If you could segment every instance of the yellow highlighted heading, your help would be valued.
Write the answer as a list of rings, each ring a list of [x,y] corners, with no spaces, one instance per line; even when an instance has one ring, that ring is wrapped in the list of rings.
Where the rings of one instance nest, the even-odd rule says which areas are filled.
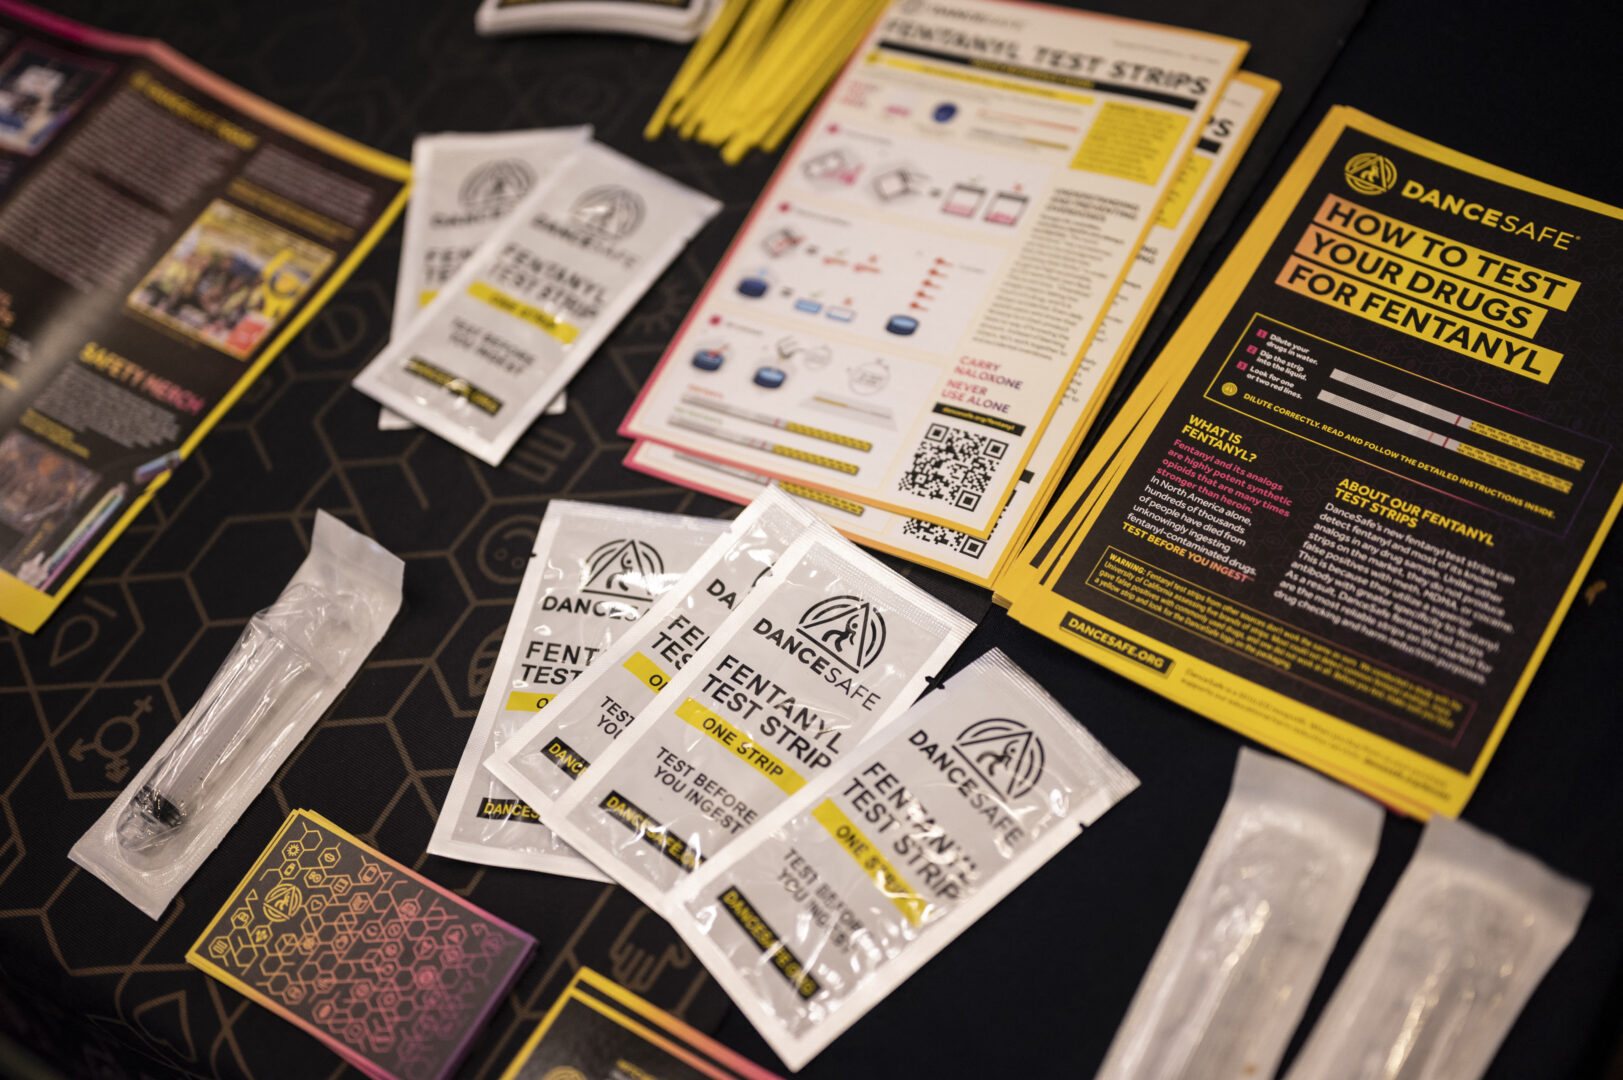
[[[706,708],[694,699],[688,698],[676,710],[676,716],[707,735],[726,748],[787,794],[793,794],[805,786],[805,779],[725,719]]]
[[[1575,280],[1505,258],[1480,248],[1436,235],[1402,221],[1368,209],[1337,194],[1327,194],[1314,216],[1315,223],[1485,286],[1496,287],[1542,305],[1566,312],[1580,284]]]
[[[499,291],[482,281],[477,281],[468,287],[468,294],[504,312],[536,326],[566,345],[572,343],[578,335],[578,328],[537,307],[530,305]]]
[[[1395,291],[1389,292],[1292,255],[1282,267],[1275,284],[1324,304],[1341,309],[1370,322],[1389,327],[1412,337],[1543,383],[1549,383],[1564,355],[1433,308],[1415,303]]]
[[[1296,244],[1295,253],[1317,263],[1364,280],[1378,288],[1392,289],[1407,297],[1529,339],[1535,336],[1550,310],[1526,300],[1463,280],[1316,225],[1310,225]]]
[[[622,667],[656,694],[670,681],[670,675],[642,652],[636,652],[622,663]]]
[[[858,864],[898,909],[912,926],[920,926],[931,905],[900,874],[839,807],[831,800],[825,800],[812,813],[813,817]]]

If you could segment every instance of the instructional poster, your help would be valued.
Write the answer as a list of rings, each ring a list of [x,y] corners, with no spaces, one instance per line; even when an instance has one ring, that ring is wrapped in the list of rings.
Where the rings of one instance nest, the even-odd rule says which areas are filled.
[[[1017,619],[1164,694],[1418,816],[1459,813],[1476,785],[1620,504],[1623,379],[1614,340],[1623,292],[1614,264],[1623,245],[1623,212],[1474,160],[1347,109],[1328,116],[1160,360],[1173,386],[1134,435],[1134,454],[1112,475],[1086,525],[1012,607]]]
[[[626,420],[623,432],[985,538],[1006,503],[1168,191],[1246,47],[1237,41],[1126,20],[993,0],[916,4],[908,0],[883,15],[786,158]]]
[[[1275,81],[1241,71],[1230,83],[1166,198],[1153,228],[1129,270],[1019,480],[1016,489],[989,537],[983,538],[937,524],[881,510],[800,485],[785,486],[852,540],[982,585],[991,586],[1005,560],[1019,549],[1088,428],[1160,297],[1279,90]],[[734,501],[749,502],[771,481],[769,477],[659,443],[639,441],[625,459],[626,466]]]
[[[348,275],[404,204],[410,168],[245,93],[153,41],[103,33],[7,0],[0,0],[0,619],[33,633],[231,404]]]

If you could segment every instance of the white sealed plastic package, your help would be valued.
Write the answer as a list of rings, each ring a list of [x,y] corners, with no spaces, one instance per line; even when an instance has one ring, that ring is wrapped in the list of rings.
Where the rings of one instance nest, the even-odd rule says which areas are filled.
[[[1201,859],[1112,1044],[1096,1080],[1223,1080],[1273,1076],[1364,880],[1378,845],[1384,814],[1375,803],[1300,766],[1246,749],[1240,752],[1231,792]]]
[[[486,762],[486,767],[532,807],[543,811],[588,769],[630,727],[636,717],[672,679],[797,537],[815,530],[834,536],[815,514],[776,487],[770,487],[748,505],[679,582],[657,602],[632,630],[620,636],[580,678],[576,679]]]
[[[728,526],[724,521],[555,499],[548,504],[488,686],[427,849],[429,853],[492,865],[531,869],[597,880],[606,878],[554,836],[533,809],[485,769],[481,763],[566,688],[668,591]]]
[[[355,379],[354,385],[387,407],[493,465],[500,462],[546,405],[567,383],[700,228],[720,209],[720,204],[600,144],[589,141],[534,189],[514,208],[402,334],[392,340]]]
[[[1590,889],[1561,876],[1525,854],[1459,821],[1433,816],[1409,864],[1289,1072],[1286,1080],[1476,1080],[1483,1075],[1527,1000],[1573,936],[1589,901]]]
[[[349,682],[396,615],[401,601],[402,561],[326,512],[318,512],[308,555],[274,603],[251,617],[231,652],[192,709],[69,854],[152,918],[158,917],[291,752]]]
[[[579,783],[575,783],[542,815],[566,840],[656,910],[663,910],[669,889],[748,830],[761,816],[854,751],[859,743],[909,707],[970,631],[971,623],[843,539],[813,532],[798,540],[637,718],[629,737],[619,738]]]
[[[798,1069],[1133,789],[1138,781],[1057,703],[1000,652],[993,649],[762,821],[749,838],[702,867],[685,885],[672,922],[751,1022],[791,1068]]]
[[[591,136],[592,127],[586,126],[493,133],[442,133],[417,135],[412,148],[412,194],[405,213],[404,232],[390,337],[403,337],[419,312],[525,196],[545,179]],[[411,423],[386,408],[380,411],[379,427],[388,431],[410,427]],[[546,407],[549,414],[563,411],[563,398],[557,398]]]

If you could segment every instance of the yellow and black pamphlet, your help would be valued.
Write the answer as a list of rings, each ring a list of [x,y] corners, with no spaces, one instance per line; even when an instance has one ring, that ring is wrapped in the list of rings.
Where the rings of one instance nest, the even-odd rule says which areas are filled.
[[[778,1080],[782,1079],[731,1050],[592,969],[580,968],[504,1071],[500,1080],[582,1080],[587,1077],[633,1078],[637,1080]]]
[[[409,164],[318,126],[210,73],[160,42],[101,31],[12,0],[0,0],[0,39],[22,43],[0,59],[0,619],[32,634],[38,630],[248,388],[346,280],[406,204],[410,178]]]
[[[1623,370],[1611,345],[1623,295],[1614,254],[1623,247],[1623,211],[1455,153],[1345,107],[1331,111],[1144,381],[1144,387],[997,589],[1018,620],[1175,700],[1419,817],[1465,806],[1623,500]]]

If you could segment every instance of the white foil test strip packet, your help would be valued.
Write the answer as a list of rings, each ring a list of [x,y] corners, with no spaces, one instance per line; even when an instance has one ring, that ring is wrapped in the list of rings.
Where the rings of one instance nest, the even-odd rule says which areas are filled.
[[[403,336],[393,338],[354,380],[354,386],[389,408],[492,465],[497,465],[549,402],[562,389],[695,234],[720,210],[722,204],[596,142],[588,142],[525,197],[437,294]]]
[[[1288,1073],[1289,1080],[1477,1080],[1484,1074],[1529,997],[1574,935],[1591,896],[1588,887],[1559,875],[1528,855],[1464,823],[1437,814],[1430,819],[1416,851]]]
[[[727,521],[556,499],[547,506],[485,694],[427,849],[429,853],[467,861],[605,881],[609,879],[557,839],[532,809],[485,769],[481,763],[585,670],[674,585],[727,527]]]
[[[668,892],[698,866],[738,840],[765,813],[854,751],[864,739],[906,710],[951,657],[973,624],[842,538],[815,532],[798,539],[693,657],[583,778],[553,803],[542,816],[563,838],[656,911],[665,911]]]
[[[122,792],[71,850],[69,856],[148,915],[156,920],[300,742],[351,681],[398,612],[402,597],[403,561],[323,510],[317,512],[308,554],[273,604],[250,617],[244,631],[199,699]]]
[[[985,654],[761,820],[745,839],[706,863],[683,884],[670,919],[714,977],[791,1070],[802,1066],[1136,787],[1138,780],[1036,683],[997,649]]]
[[[403,337],[419,313],[517,204],[591,137],[591,125],[492,133],[438,133],[417,135],[412,146],[412,192],[404,216],[404,232],[391,327],[391,338]],[[386,407],[380,410],[379,429],[400,430],[415,426]],[[548,415],[563,412],[565,400],[560,395],[547,406]]]
[[[1273,1076],[1374,859],[1384,818],[1382,808],[1352,790],[1285,760],[1242,748],[1229,795],[1204,852],[1095,1080],[1219,1080]]]
[[[752,501],[678,582],[628,631],[485,762],[486,768],[538,812],[544,811],[620,737],[771,567],[796,538],[814,531],[833,537],[833,531],[800,502],[773,485]]]

